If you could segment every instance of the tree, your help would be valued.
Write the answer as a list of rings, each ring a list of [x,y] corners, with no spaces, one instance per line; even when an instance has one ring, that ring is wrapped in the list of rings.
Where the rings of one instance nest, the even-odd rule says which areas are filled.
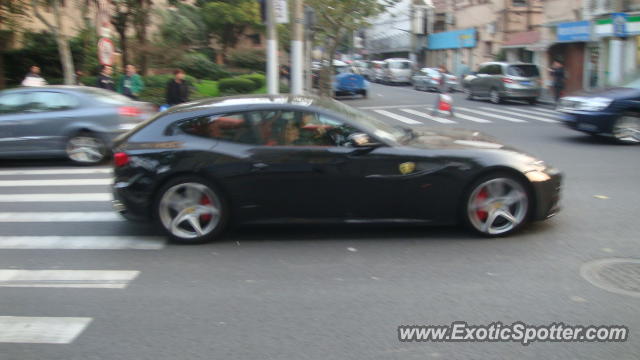
[[[248,27],[261,25],[259,3],[254,0],[236,0],[232,1],[226,0],[209,1],[203,0],[199,3],[202,5],[202,15],[210,35],[214,37],[221,46],[223,55],[225,55],[228,49],[235,46],[245,31]]]
[[[307,0],[306,4],[310,6],[315,10],[317,17],[317,27],[316,32],[321,41],[325,44],[325,49],[324,56],[329,65],[324,67],[321,72],[320,79],[320,92],[324,95],[330,95],[331,91],[330,84],[330,77],[332,68],[332,64],[338,47],[344,36],[369,25],[369,20],[385,11],[389,7],[394,5],[400,0]]]
[[[144,75],[147,75],[148,65],[148,46],[147,31],[151,18],[152,0],[129,0],[132,17],[132,21],[135,31],[137,43],[137,61],[140,68],[140,72]]]
[[[132,13],[130,5],[130,0],[113,0],[112,2],[114,6],[114,11],[111,17],[111,23],[118,34],[120,48],[122,55],[122,60],[123,64],[129,64],[129,55],[128,48],[127,33],[131,19]]]
[[[58,48],[60,59],[62,66],[64,79],[64,83],[68,85],[74,84],[75,74],[73,60],[68,39],[63,30],[63,23],[61,11],[61,0],[31,0],[31,6],[35,16],[44,24],[55,37]],[[39,7],[43,5],[49,6],[52,10],[54,18],[54,22],[49,22],[41,13]]]
[[[19,26],[21,17],[25,15],[25,4],[23,0],[0,0],[0,78],[0,89],[5,88],[6,84],[5,77],[4,54],[7,49],[11,36],[15,33],[15,29]]]

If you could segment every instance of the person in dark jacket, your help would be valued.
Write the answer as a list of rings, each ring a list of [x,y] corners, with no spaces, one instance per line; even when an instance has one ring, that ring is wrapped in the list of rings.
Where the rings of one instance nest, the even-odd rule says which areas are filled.
[[[566,76],[563,64],[558,61],[554,61],[551,68],[549,69],[552,80],[552,87],[554,92],[554,96],[556,104],[557,104],[564,88]]]
[[[115,83],[112,77],[112,73],[113,71],[111,66],[103,66],[102,70],[100,74],[97,79],[97,87],[100,88],[112,91],[115,91]]]
[[[178,69],[174,71],[174,78],[167,83],[166,98],[166,103],[171,106],[183,103],[189,101],[189,87],[185,79],[185,73],[182,69]]]

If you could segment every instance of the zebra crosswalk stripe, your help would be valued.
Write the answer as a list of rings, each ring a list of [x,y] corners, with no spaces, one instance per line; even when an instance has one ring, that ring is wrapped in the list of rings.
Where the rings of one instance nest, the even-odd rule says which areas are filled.
[[[114,212],[12,212],[0,212],[0,223],[12,223],[45,222],[119,222],[125,220],[120,215]]]
[[[393,113],[385,110],[372,110],[375,112],[385,116],[389,117],[407,124],[422,124],[421,122],[399,115]]]
[[[559,121],[546,118],[540,116],[536,116],[527,114],[515,113],[505,110],[486,107],[482,107],[482,109],[487,110],[493,111],[505,114],[517,116],[544,122],[551,123],[556,123]]]
[[[0,180],[0,187],[30,187],[53,186],[72,186],[95,185],[110,185],[114,181],[110,178],[100,178],[98,179],[53,179],[31,180]]]
[[[52,194],[0,194],[0,203],[13,202],[108,202],[113,200],[113,195],[110,193],[56,193]]]
[[[448,124],[452,124],[457,122],[448,119],[436,117],[429,114],[411,109],[400,109],[401,111],[417,116],[425,118],[441,123]]]
[[[506,109],[520,113],[524,113],[534,115],[541,115],[541,113],[538,108],[528,109],[524,109],[512,107],[506,107]],[[559,114],[554,114],[546,113],[542,112],[542,115],[546,117],[553,118],[557,118]]]
[[[64,168],[59,169],[36,169],[14,170],[0,170],[0,176],[11,175],[44,175],[77,174],[111,174],[113,169],[107,168],[79,169],[76,168],[72,169]]]
[[[157,236],[56,236],[50,236],[0,236],[0,249],[7,250],[39,249],[52,250],[159,250],[164,248],[166,244],[166,238]]]
[[[499,115],[494,114],[483,111],[461,107],[456,107],[454,111],[459,114],[459,111],[462,111],[474,113],[493,118],[500,119],[512,122],[521,123],[526,123],[527,121],[525,120],[517,119]]]
[[[28,343],[51,344],[67,344],[72,342],[81,334],[93,319],[89,317],[34,317],[12,316],[0,316],[0,343]]]
[[[92,288],[115,289],[123,289],[139,275],[140,271],[126,270],[33,270],[11,269],[0,269],[0,287],[12,287],[53,288]]]
[[[479,123],[492,123],[492,121],[468,115],[462,114],[458,113],[460,112],[455,112],[454,117],[463,119]]]

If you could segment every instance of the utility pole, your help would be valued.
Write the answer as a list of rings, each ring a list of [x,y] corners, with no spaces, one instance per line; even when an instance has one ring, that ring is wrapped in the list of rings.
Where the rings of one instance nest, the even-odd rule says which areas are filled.
[[[267,35],[267,86],[268,94],[273,95],[277,95],[279,92],[279,81],[278,48],[275,13],[274,6],[274,0],[266,0]]]
[[[293,0],[294,4],[293,13],[292,31],[291,52],[291,93],[295,95],[303,95],[303,75],[304,59],[303,55],[304,33],[304,11],[303,0]]]

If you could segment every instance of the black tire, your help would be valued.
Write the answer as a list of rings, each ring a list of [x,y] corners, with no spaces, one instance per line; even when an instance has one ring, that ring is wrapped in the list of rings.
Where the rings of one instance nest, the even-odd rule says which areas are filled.
[[[531,192],[530,187],[524,180],[508,172],[500,171],[484,175],[477,179],[467,188],[461,204],[459,212],[462,223],[470,230],[480,235],[487,237],[496,237],[509,235],[521,229],[528,221],[530,217],[531,211],[534,207],[533,203],[534,199]],[[517,215],[511,214],[520,221],[511,227],[506,227],[502,230],[496,233],[491,233],[483,231],[479,228],[476,219],[472,219],[471,201],[479,194],[476,192],[489,182],[495,180],[504,180],[519,188],[525,198],[524,203],[518,204]],[[495,218],[495,224],[499,218]],[[507,219],[502,218],[503,221]]]
[[[501,104],[505,101],[504,100],[499,94],[498,90],[494,88],[495,89],[491,89],[489,93],[489,96],[491,103],[496,104]],[[497,95],[494,98],[493,94]]]
[[[100,164],[106,160],[109,157],[110,153],[103,138],[89,131],[81,131],[74,134],[68,138],[65,145],[65,149],[68,159],[77,165],[88,166]]]
[[[473,95],[473,91],[469,88],[465,88],[464,91],[466,95],[466,99],[469,100],[475,100],[475,96]]]
[[[225,196],[217,187],[208,181],[200,177],[195,176],[181,176],[170,180],[166,183],[156,192],[154,204],[154,217],[157,223],[163,230],[172,242],[186,245],[207,243],[216,240],[225,229],[229,221],[229,207]],[[201,236],[181,236],[178,233],[172,232],[171,228],[167,226],[164,210],[163,199],[170,192],[179,193],[180,186],[185,186],[191,184],[196,184],[206,189],[210,193],[203,193],[203,197],[213,194],[210,204],[219,210],[219,215],[216,219],[212,214],[209,222],[216,222],[212,229]],[[196,233],[194,226],[190,225],[187,227],[183,226],[185,232],[188,232],[188,227]],[[204,215],[199,215],[197,221],[202,221]],[[182,210],[189,210],[189,206]],[[169,211],[169,218],[171,218],[171,211]],[[193,208],[198,205],[189,205]],[[206,225],[210,224],[204,220]],[[180,225],[185,221],[178,223]],[[202,231],[207,229],[206,226]]]
[[[363,91],[361,93],[362,97],[366,99],[368,96],[367,90],[361,90]]]
[[[527,100],[530,105],[536,105],[538,101],[538,99],[536,98],[531,98]]]
[[[640,113],[632,111],[628,111],[621,114],[614,122],[612,129],[612,134],[615,141],[620,144],[631,145],[640,144]]]

